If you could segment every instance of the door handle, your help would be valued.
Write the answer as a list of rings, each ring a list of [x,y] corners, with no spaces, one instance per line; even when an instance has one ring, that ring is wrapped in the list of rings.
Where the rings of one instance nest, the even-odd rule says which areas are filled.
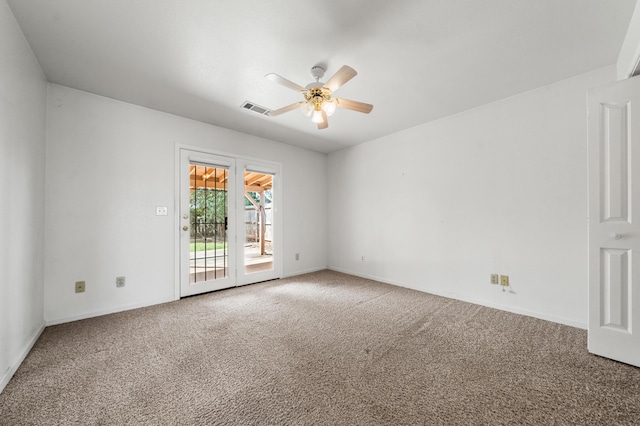
[[[611,233],[610,236],[610,238],[614,240],[618,240],[622,238],[624,236],[621,234],[615,233]]]
[[[183,231],[187,231],[189,228],[189,227],[185,225],[185,226],[182,227]]]

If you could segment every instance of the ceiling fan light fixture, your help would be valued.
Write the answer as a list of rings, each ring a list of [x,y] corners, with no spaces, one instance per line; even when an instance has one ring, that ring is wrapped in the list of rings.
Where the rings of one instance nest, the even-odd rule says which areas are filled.
[[[327,116],[332,116],[336,109],[336,104],[334,100],[325,100],[325,101],[322,106],[322,109],[326,112]]]
[[[312,116],[311,121],[314,123],[322,123],[324,120],[322,116],[322,111],[320,110],[314,110],[312,114]]]
[[[300,110],[304,115],[308,117],[311,116],[312,113],[314,109],[312,104],[309,102],[304,102],[300,104]]]

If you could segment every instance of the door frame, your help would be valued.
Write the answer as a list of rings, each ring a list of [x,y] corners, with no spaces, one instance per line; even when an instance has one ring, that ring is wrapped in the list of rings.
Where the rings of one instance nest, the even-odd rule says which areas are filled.
[[[273,204],[274,214],[273,222],[274,252],[272,276],[267,277],[263,274],[250,274],[251,279],[238,281],[239,274],[233,271],[236,278],[236,286],[244,285],[271,279],[279,279],[283,277],[283,264],[284,260],[283,251],[283,216],[282,212],[283,188],[283,182],[282,164],[260,158],[241,155],[234,153],[181,143],[176,143],[174,150],[174,270],[174,300],[179,300],[181,292],[181,255],[180,251],[181,233],[180,202],[180,183],[181,150],[189,150],[195,154],[200,153],[209,155],[234,158],[236,162],[235,170],[238,175],[239,165],[246,164],[275,174],[273,189],[275,195]],[[242,211],[244,211],[244,195],[236,197],[236,206],[242,205]],[[244,230],[228,238],[244,238]],[[237,256],[236,269],[245,264]],[[236,244],[236,252],[239,253],[244,244]],[[242,179],[243,184],[238,186],[244,188],[244,175]],[[236,218],[240,213],[236,207]]]

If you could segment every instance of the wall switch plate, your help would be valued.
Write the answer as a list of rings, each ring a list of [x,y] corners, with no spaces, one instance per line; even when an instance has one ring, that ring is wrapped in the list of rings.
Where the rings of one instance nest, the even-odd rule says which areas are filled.
[[[75,283],[75,291],[76,293],[80,293],[85,292],[85,281],[78,281],[76,282]]]
[[[503,286],[509,286],[509,277],[506,275],[500,275],[500,285]]]
[[[123,276],[121,276],[116,278],[116,287],[120,288],[125,286],[125,277]]]
[[[499,284],[499,275],[497,274],[491,274],[491,276],[490,280],[491,284],[495,284],[495,285]]]
[[[159,216],[167,216],[168,214],[168,207],[164,206],[157,206],[156,209],[156,215]]]
[[[299,261],[300,257],[299,253],[296,253],[295,256],[295,260],[298,261]]]

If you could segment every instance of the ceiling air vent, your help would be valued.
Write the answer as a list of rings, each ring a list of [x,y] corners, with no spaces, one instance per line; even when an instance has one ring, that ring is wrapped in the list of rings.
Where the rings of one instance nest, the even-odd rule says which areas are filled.
[[[241,106],[242,108],[247,109],[260,114],[268,116],[271,111],[271,110],[248,101],[245,101]]]

